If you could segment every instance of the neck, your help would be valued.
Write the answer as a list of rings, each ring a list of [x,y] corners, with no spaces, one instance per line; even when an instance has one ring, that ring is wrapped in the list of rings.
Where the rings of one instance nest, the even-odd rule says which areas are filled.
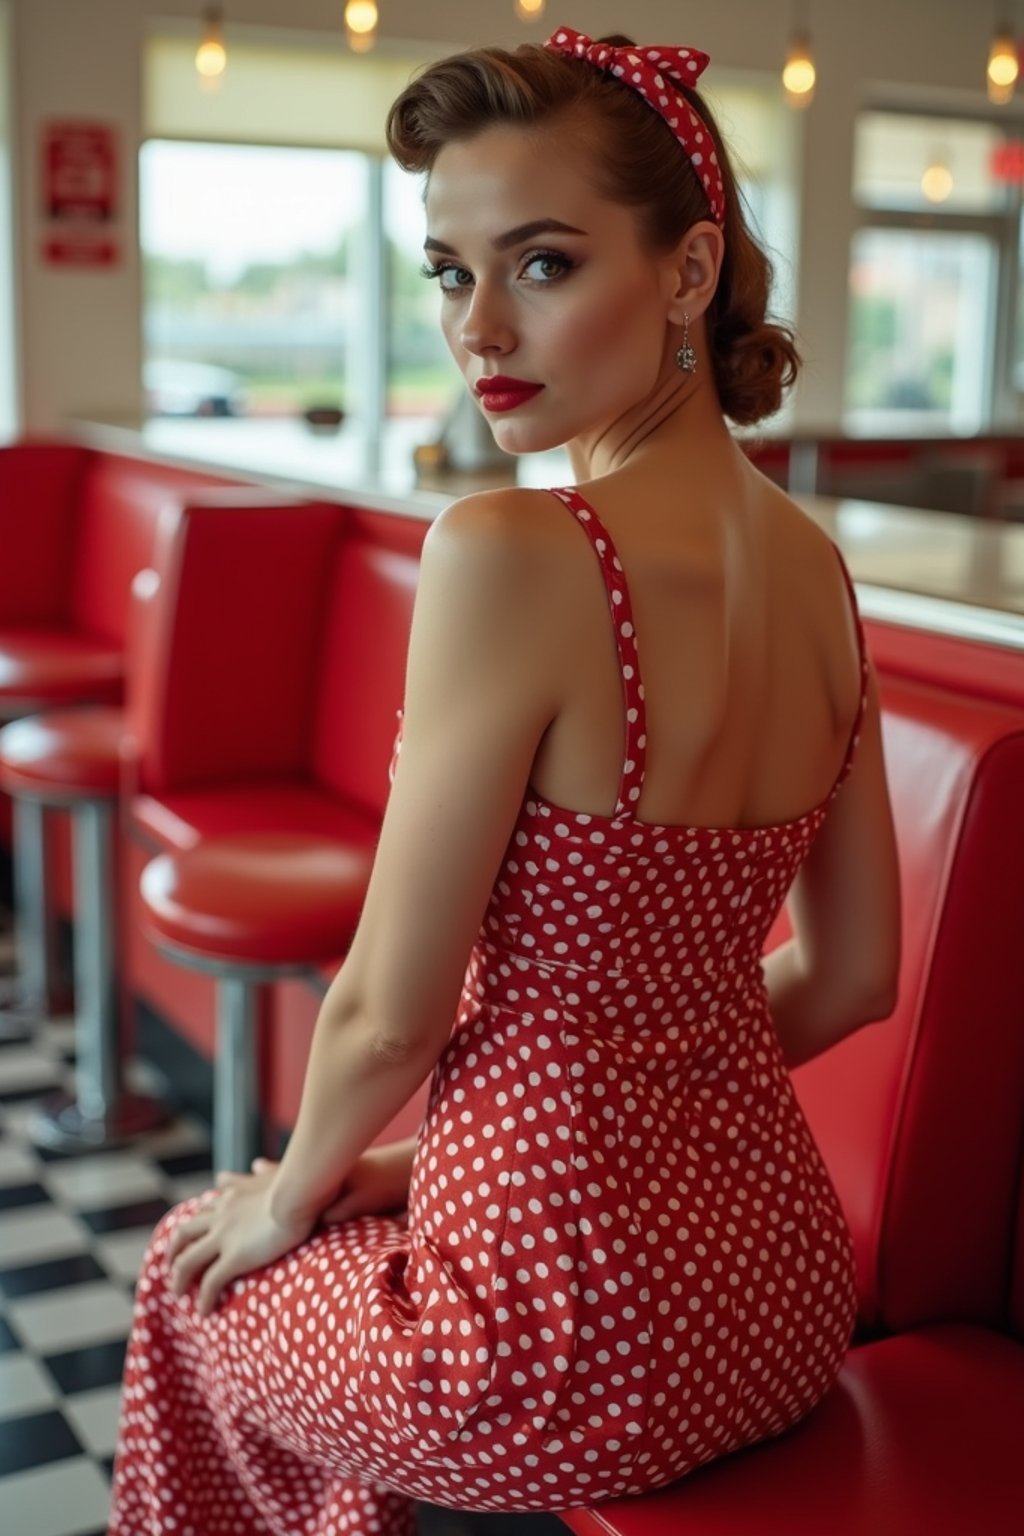
[[[649,465],[654,459],[663,459],[678,466],[713,447],[732,442],[707,365],[699,364],[700,373],[684,375],[670,358],[660,371],[657,383],[648,396],[614,422],[581,434],[566,445],[576,483],[603,477],[627,466]]]

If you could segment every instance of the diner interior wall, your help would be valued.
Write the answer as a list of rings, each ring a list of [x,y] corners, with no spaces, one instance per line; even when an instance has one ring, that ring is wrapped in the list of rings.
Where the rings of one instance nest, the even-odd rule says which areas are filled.
[[[13,261],[12,236],[13,226],[11,162],[12,158],[10,85],[11,81],[10,8],[7,0],[0,0],[0,443],[15,435],[19,417],[16,389],[16,362],[19,344],[16,331],[13,279]]]
[[[24,427],[38,431],[56,430],[69,420],[83,417],[129,423],[139,421],[141,339],[137,172],[141,119],[140,53],[146,26],[169,22],[199,26],[200,0],[12,0],[14,105],[20,223],[16,276],[25,339],[18,368]],[[855,115],[862,101],[898,101],[905,96],[933,105],[984,105],[981,84],[991,25],[990,6],[957,0],[809,0],[820,83],[814,103],[802,116],[797,326],[807,361],[794,404],[793,429],[835,431],[840,423],[845,362],[848,259],[855,218],[850,196]],[[426,42],[440,50],[491,41],[511,45],[523,39],[543,39],[558,21],[595,34],[623,30],[645,42],[692,43],[707,50],[723,69],[776,73],[783,57],[793,9],[788,0],[687,0],[683,38],[678,0],[552,0],[542,22],[527,26],[515,19],[512,0],[380,0],[381,47],[391,39]],[[121,138],[123,195],[118,265],[99,271],[44,266],[39,252],[39,135],[46,120],[73,115],[92,116],[114,124]],[[343,0],[227,0],[228,40],[231,25],[286,29],[291,38],[338,33]]]

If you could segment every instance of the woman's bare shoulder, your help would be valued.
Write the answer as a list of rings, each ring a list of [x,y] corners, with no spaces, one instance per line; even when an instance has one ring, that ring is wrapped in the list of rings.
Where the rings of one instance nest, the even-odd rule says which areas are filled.
[[[823,526],[798,502],[782,488],[755,470],[756,482],[754,494],[756,507],[768,526],[771,537],[778,543],[786,543],[789,554],[799,552],[807,562],[820,562],[820,566],[836,567],[835,542]],[[806,574],[816,574],[819,568],[816,563]]]
[[[493,565],[498,578],[503,571],[509,582],[520,578],[524,569],[550,570],[555,551],[575,550],[578,537],[571,528],[575,518],[547,489],[510,486],[475,491],[446,506],[428,529],[425,547],[437,551],[444,549],[457,558]]]
[[[437,609],[440,618],[451,599],[471,587],[480,605],[520,609],[535,627],[550,633],[566,623],[565,608],[566,583],[578,560],[572,516],[549,492],[531,488],[505,487],[471,492],[444,508],[428,529],[423,548],[420,582],[421,604]]]

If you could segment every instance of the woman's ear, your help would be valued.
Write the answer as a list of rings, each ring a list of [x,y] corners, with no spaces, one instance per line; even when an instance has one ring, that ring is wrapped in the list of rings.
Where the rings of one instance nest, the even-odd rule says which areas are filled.
[[[687,313],[691,320],[703,313],[709,306],[716,290],[724,254],[724,237],[718,225],[706,219],[693,225],[681,239],[667,264],[668,280],[670,286],[668,320],[681,325]]]

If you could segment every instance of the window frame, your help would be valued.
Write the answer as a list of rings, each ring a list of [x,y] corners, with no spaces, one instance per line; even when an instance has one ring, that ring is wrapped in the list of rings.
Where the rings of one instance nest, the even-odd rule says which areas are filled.
[[[1024,408],[1024,367],[1020,388],[1013,381],[1019,309],[1024,305],[1024,273],[1021,268],[1024,245],[1021,226],[1024,215],[1024,186],[1017,182],[1009,184],[1007,208],[1003,213],[981,214],[940,209],[909,211],[873,208],[856,198],[851,184],[853,216],[847,271],[852,267],[854,241],[862,231],[924,232],[976,234],[989,242],[994,250],[996,265],[994,300],[986,317],[987,334],[984,340],[992,363],[987,372],[981,430],[999,430],[1003,425],[1017,428]],[[924,103],[864,101],[860,111],[901,116],[944,118],[952,125],[961,122],[983,122],[1004,128],[1024,143],[1024,113],[1002,118],[983,110],[938,108]],[[853,335],[853,299],[847,287],[846,358],[850,357]],[[846,397],[847,374],[843,382],[843,415],[850,409]]]

